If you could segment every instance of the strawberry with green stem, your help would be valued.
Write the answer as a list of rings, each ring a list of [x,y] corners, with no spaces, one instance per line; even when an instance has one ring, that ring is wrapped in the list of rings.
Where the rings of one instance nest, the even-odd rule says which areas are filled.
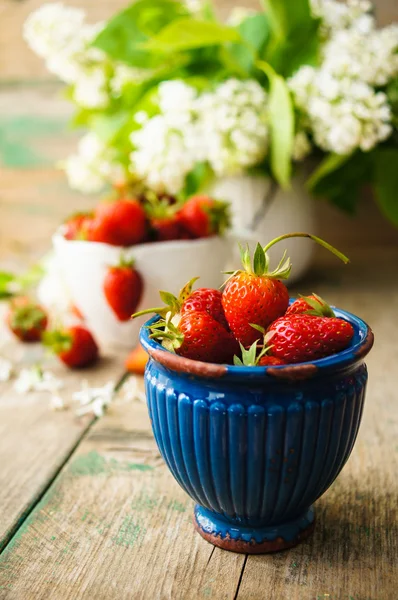
[[[12,299],[9,306],[9,310],[6,316],[6,322],[9,328],[20,341],[27,342],[35,342],[40,340],[48,325],[48,316],[43,307],[26,297],[17,297]]]
[[[222,297],[223,308],[230,328],[239,342],[246,348],[250,346],[261,337],[260,333],[253,328],[252,324],[258,325],[264,329],[286,312],[289,302],[289,296],[286,286],[280,281],[288,278],[292,267],[290,258],[286,258],[286,251],[278,266],[271,272],[269,268],[269,258],[267,252],[275,244],[286,239],[296,237],[303,237],[311,239],[333,253],[345,263],[349,262],[348,258],[329,244],[317,237],[307,233],[294,233],[283,235],[273,240],[263,248],[258,243],[255,251],[252,265],[249,249],[241,249],[241,256],[243,269],[230,273],[230,277],[226,282]]]
[[[146,199],[145,209],[155,241],[166,241],[177,240],[187,236],[183,226],[178,213],[179,208],[179,204],[171,204],[168,198],[159,198],[154,194],[147,194]]]
[[[354,329],[350,323],[340,318],[319,316],[304,313],[284,315],[269,326],[268,332],[273,334],[273,346],[270,350],[270,355],[292,364],[316,360],[341,352],[349,346],[354,335]]]
[[[216,200],[207,196],[198,196],[200,195],[189,198],[179,211],[179,217],[182,224],[189,233],[195,238],[205,238],[214,235],[221,235],[230,226],[229,203]]]
[[[290,305],[286,312],[286,316],[293,314],[304,314],[316,316],[335,317],[335,314],[332,309],[321,297],[314,293],[309,296],[301,296]]]
[[[127,260],[122,255],[118,265],[114,266],[108,267],[103,286],[104,293],[108,304],[119,321],[123,322],[129,320],[139,305],[143,291],[143,279],[141,275],[135,268],[135,263],[134,259]]]
[[[98,360],[99,354],[99,350],[96,342],[90,331],[81,325],[79,325],[46,332],[43,336],[43,344],[59,357],[60,360],[67,366],[72,369],[83,368],[92,365]]]
[[[132,316],[135,317],[154,313],[164,317],[170,312],[173,316],[177,314],[183,316],[190,312],[205,312],[222,325],[225,329],[229,329],[222,305],[222,293],[218,290],[207,288],[200,288],[193,291],[192,288],[194,284],[199,278],[196,277],[190,280],[180,291],[178,298],[169,292],[160,291],[160,296],[165,305],[161,307],[141,311]]]
[[[227,330],[207,312],[199,311],[192,311],[182,315],[177,325],[173,321],[170,312],[166,318],[158,321],[150,327],[152,332],[150,338],[162,341],[162,345],[168,350],[186,358],[199,361],[221,364],[230,364],[234,356],[239,350],[239,346],[232,334]]]

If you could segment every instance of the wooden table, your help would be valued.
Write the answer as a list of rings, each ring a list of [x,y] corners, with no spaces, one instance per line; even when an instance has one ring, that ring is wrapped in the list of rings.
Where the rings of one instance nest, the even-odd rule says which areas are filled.
[[[145,404],[138,401],[122,404],[115,403],[101,419],[76,417],[73,409],[57,413],[48,408],[48,399],[40,394],[16,395],[11,382],[0,385],[0,599],[36,600],[187,599],[391,600],[397,597],[398,559],[398,418],[396,385],[398,284],[396,280],[398,252],[392,248],[388,257],[359,256],[350,267],[330,266],[324,272],[316,271],[299,287],[304,293],[315,289],[334,303],[360,315],[373,326],[377,342],[368,360],[370,379],[363,424],[351,458],[332,488],[316,503],[317,523],[313,537],[293,550],[266,556],[247,556],[225,552],[208,544],[192,530],[192,503],[176,483],[160,457],[151,432]],[[118,378],[122,371],[120,357],[106,359],[95,369],[84,373],[92,385]],[[22,365],[36,362],[39,350],[11,342],[6,352]],[[65,398],[79,387],[83,374],[66,373],[55,361],[46,364],[66,380]]]

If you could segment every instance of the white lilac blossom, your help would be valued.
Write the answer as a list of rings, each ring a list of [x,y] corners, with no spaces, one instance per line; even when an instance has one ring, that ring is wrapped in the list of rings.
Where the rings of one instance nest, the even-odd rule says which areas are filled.
[[[368,0],[349,0],[345,3],[338,0],[311,0],[312,11],[314,15],[321,18],[323,30],[326,35],[333,31],[345,29],[356,29],[365,33],[371,30],[374,26],[375,21],[373,17],[370,13],[372,9],[372,3]]]
[[[112,381],[108,382],[105,386],[93,388],[89,386],[87,380],[84,380],[80,390],[72,394],[73,400],[74,400],[80,403],[81,407],[77,410],[77,414],[80,416],[91,413],[98,417],[103,416],[104,412],[114,398],[115,392],[115,383]]]
[[[0,382],[4,382],[8,381],[11,377],[13,369],[13,367],[12,363],[8,360],[1,357],[0,358]]]
[[[30,392],[48,392],[53,394],[59,391],[63,386],[63,382],[57,378],[49,371],[44,371],[37,365],[28,369],[22,369],[19,374],[14,384],[14,388],[18,393],[23,394]]]
[[[296,104],[305,116],[307,128],[312,132],[315,143],[324,150],[334,152],[338,154],[349,154],[358,148],[364,151],[369,151],[379,142],[385,139],[391,134],[392,128],[390,122],[391,114],[386,95],[381,92],[377,92],[367,84],[348,78],[338,79],[326,71],[307,66],[300,69],[291,79],[289,83],[294,95]]]
[[[107,183],[121,183],[125,181],[125,173],[123,168],[116,160],[114,150],[105,145],[99,137],[91,131],[81,138],[79,142],[77,154],[69,156],[61,166],[65,169],[69,184],[72,188],[88,194],[100,192],[105,187]]]
[[[159,87],[159,106],[162,113],[144,121],[141,129],[133,132],[130,137],[134,150],[131,155],[131,170],[135,175],[144,180],[151,189],[159,193],[168,192],[175,195],[182,189],[187,175],[193,168],[197,159],[197,151],[188,151],[189,139],[197,140],[196,133],[196,115],[194,107],[194,102],[196,95],[195,89],[180,81],[163,82]]]
[[[358,79],[362,82],[377,86],[383,86],[391,79],[398,75],[398,26],[394,24],[383,29],[377,30],[364,34],[351,30],[338,31],[324,47],[323,52],[324,59],[322,69],[337,77],[349,77]]]
[[[126,380],[122,387],[120,391],[122,402],[130,402],[134,400],[138,400],[142,402],[146,402],[146,398],[145,394],[140,387],[137,377],[133,376],[129,376]]]
[[[203,159],[207,160],[216,174],[221,177],[240,174],[250,167],[260,162],[265,158],[268,148],[267,103],[267,94],[257,81],[252,80],[242,81],[230,79],[217,87],[215,91],[203,94],[197,99],[196,104],[199,115],[199,120],[198,128],[205,147]]]
[[[159,108],[161,113],[147,120],[140,130],[131,133],[131,141],[134,147],[131,157],[131,171],[144,180],[149,187],[158,192],[178,193],[182,189],[187,175],[197,163],[207,161],[218,176],[236,175],[261,161],[266,155],[268,147],[267,108],[267,94],[256,81],[241,81],[231,79],[222,83],[213,91],[198,95],[195,89],[181,81],[165,82],[159,86]]]
[[[56,411],[64,410],[66,407],[64,400],[61,396],[55,394],[51,396],[50,401],[50,408]]]

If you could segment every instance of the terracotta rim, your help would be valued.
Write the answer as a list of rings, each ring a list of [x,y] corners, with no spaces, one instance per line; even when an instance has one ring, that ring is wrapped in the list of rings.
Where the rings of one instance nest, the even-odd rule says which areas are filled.
[[[156,362],[175,372],[206,378],[217,378],[226,377],[232,381],[240,380],[248,382],[269,379],[291,381],[309,380],[323,373],[331,373],[346,370],[364,358],[372,349],[374,342],[374,335],[371,329],[363,320],[348,312],[334,308],[338,317],[342,317],[353,325],[356,333],[360,338],[354,345],[335,355],[307,363],[274,367],[240,367],[229,365],[222,365],[197,361],[181,357],[166,350],[156,341],[149,338],[148,326],[155,322],[159,317],[155,316],[151,319],[141,328],[140,341],[147,352]]]
[[[222,538],[220,535],[216,535],[204,532],[197,522],[194,515],[193,521],[195,529],[205,540],[215,546],[231,552],[247,554],[263,554],[277,552],[289,549],[297,545],[309,537],[313,533],[315,525],[315,520],[301,531],[297,535],[292,541],[286,541],[281,536],[271,541],[265,541],[257,544],[254,540],[247,542],[240,540],[234,540],[229,537]]]

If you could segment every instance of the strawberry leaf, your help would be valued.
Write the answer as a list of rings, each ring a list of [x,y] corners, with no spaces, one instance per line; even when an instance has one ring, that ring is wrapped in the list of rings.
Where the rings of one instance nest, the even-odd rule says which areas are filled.
[[[257,243],[256,249],[254,254],[253,263],[253,267],[255,275],[260,276],[264,275],[266,268],[266,260],[264,251],[260,243]]]

